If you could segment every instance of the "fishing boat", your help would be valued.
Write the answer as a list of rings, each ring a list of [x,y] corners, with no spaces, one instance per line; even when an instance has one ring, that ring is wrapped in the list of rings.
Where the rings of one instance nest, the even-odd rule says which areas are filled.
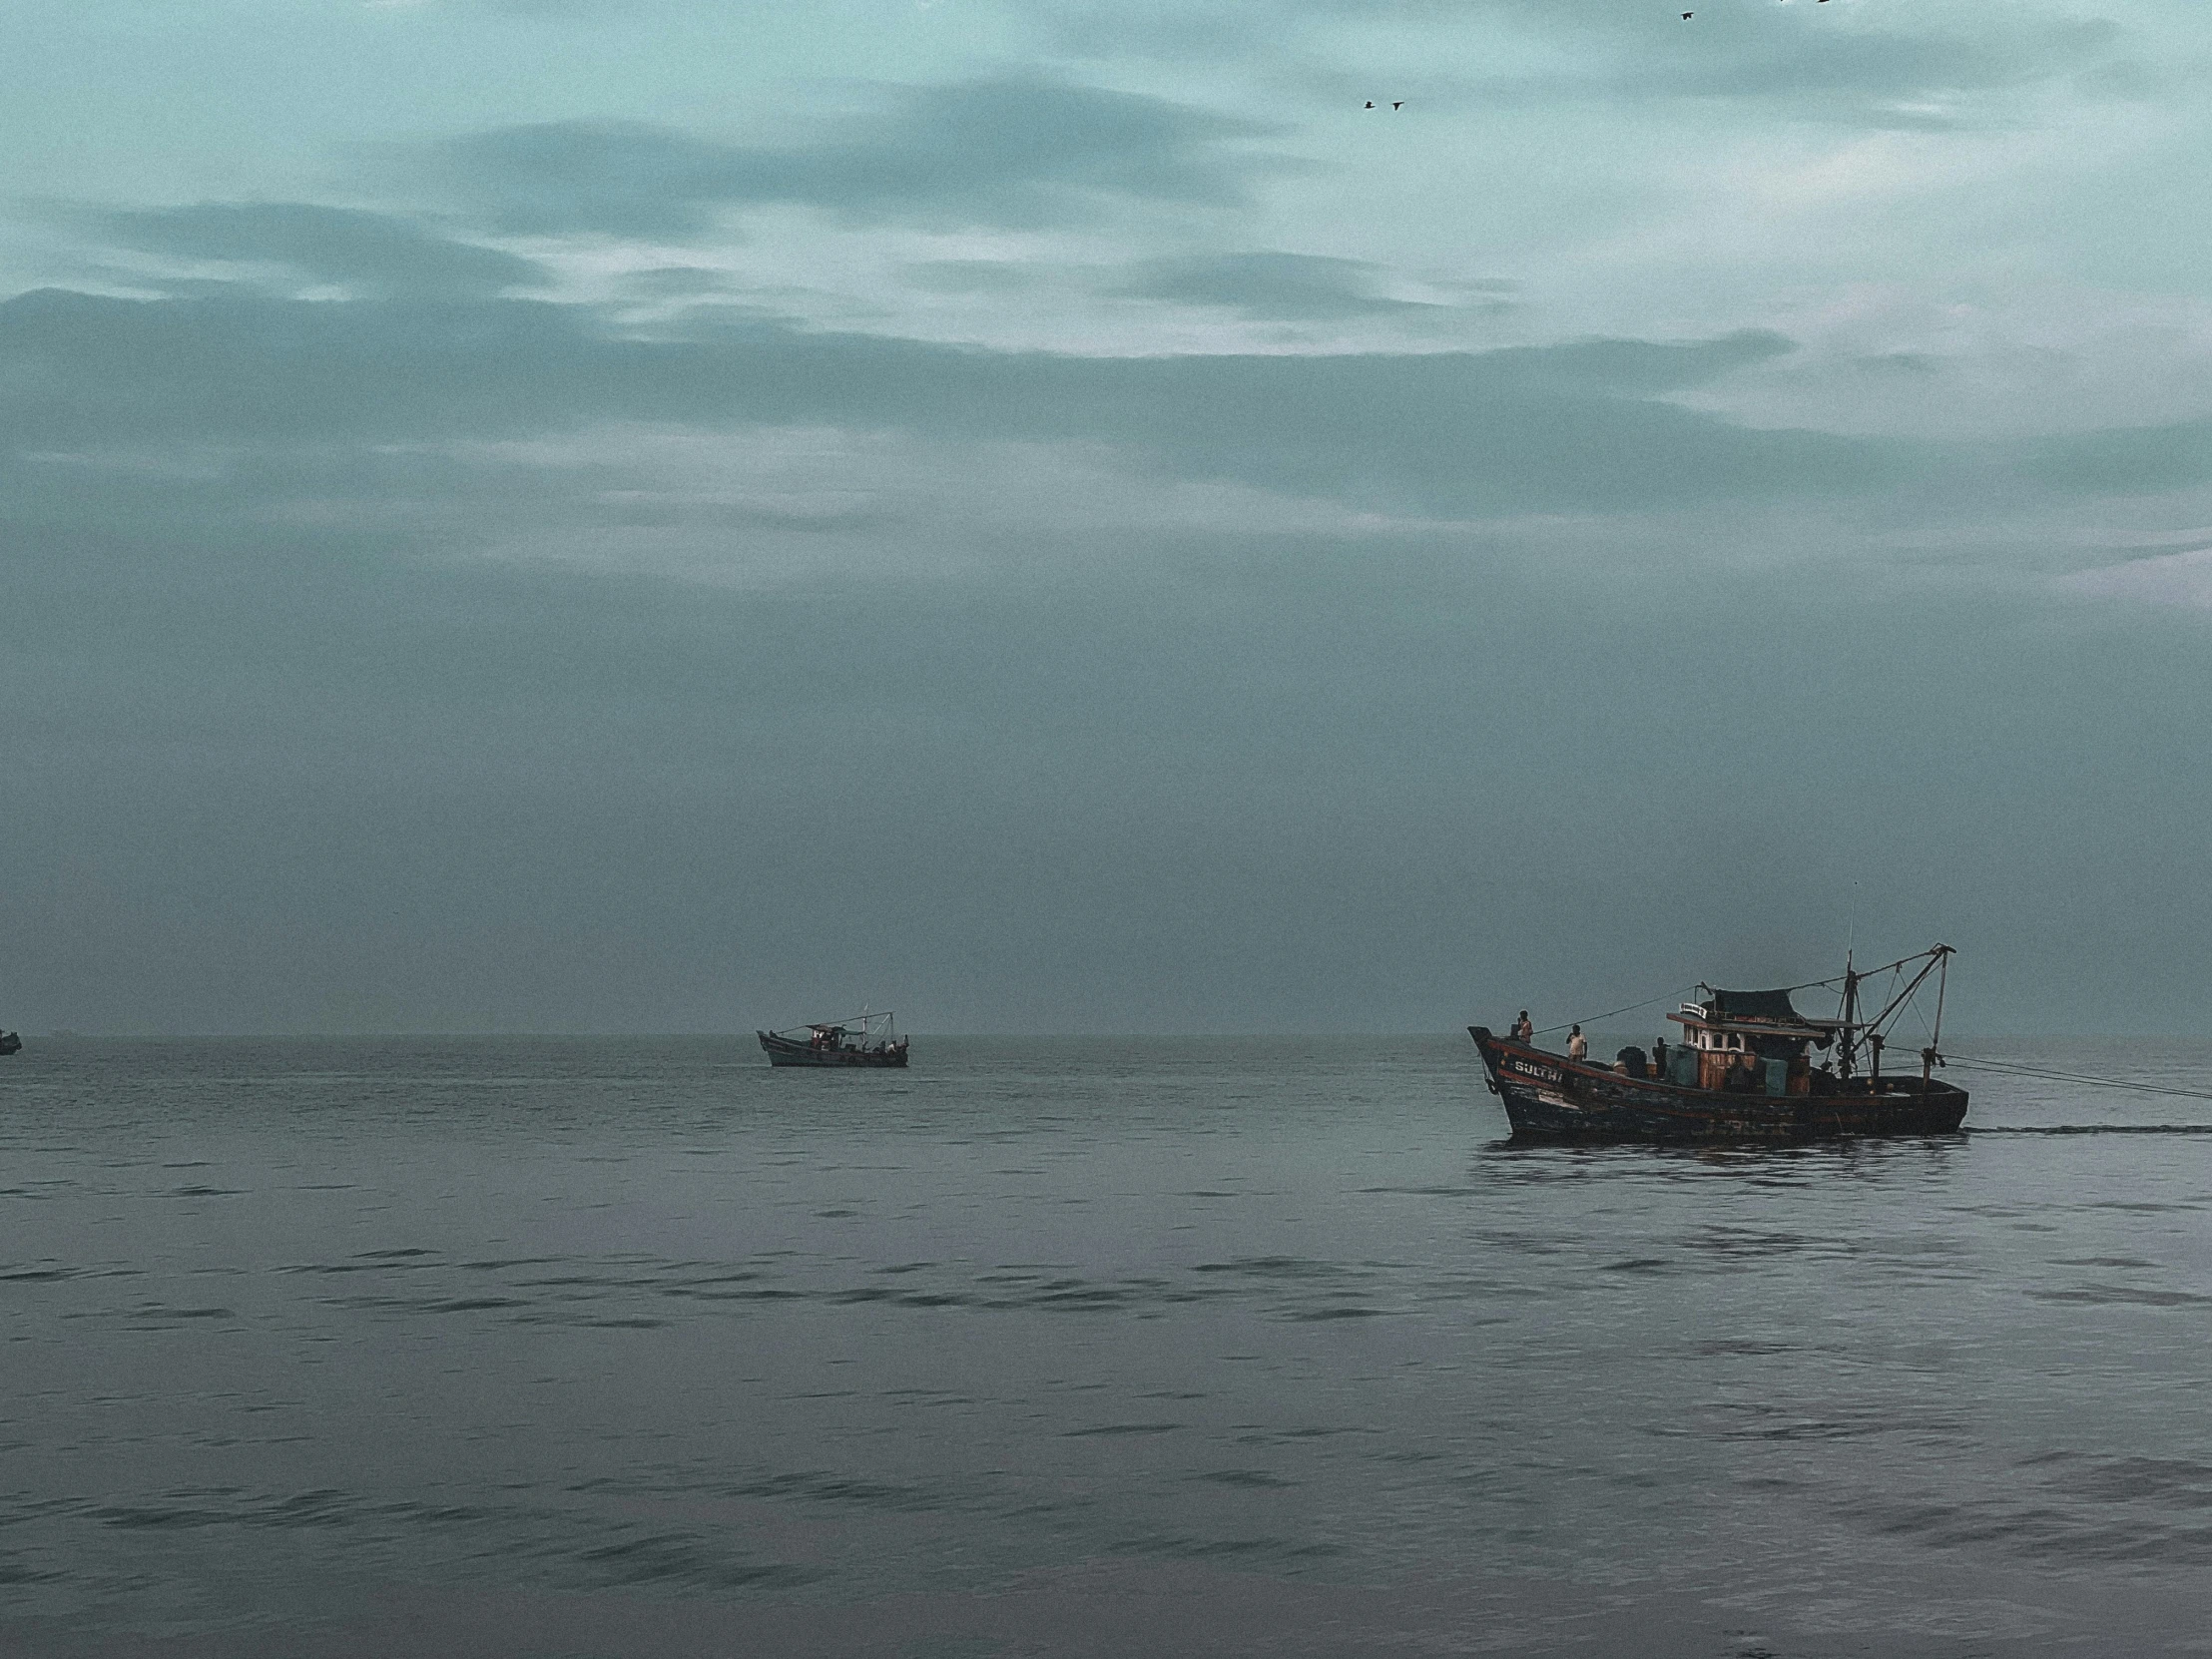
[[[1938,945],[1875,969],[1859,971],[1849,961],[1841,978],[1773,990],[1731,991],[1704,985],[1667,1018],[1682,1027],[1679,1043],[1621,1049],[1610,1063],[1563,1055],[1537,1046],[1531,1033],[1499,1037],[1483,1026],[1469,1026],[1493,1093],[1499,1094],[1515,1138],[1626,1141],[1798,1141],[1861,1136],[1941,1134],[1957,1131],[1968,1109],[1967,1092],[1936,1077],[1949,946]],[[1882,1060],[1900,1018],[1934,977],[1935,1015],[1917,1072],[1884,1073]],[[1807,1016],[1792,1001],[1794,993],[1832,990],[1840,1000],[1835,1018]]]
[[[910,1039],[896,1035],[893,1013],[864,1013],[839,1020],[756,1032],[773,1066],[812,1066],[906,1067]]]
[[[11,1055],[19,1051],[22,1046],[19,1034],[11,1031],[0,1031],[0,1056]]]

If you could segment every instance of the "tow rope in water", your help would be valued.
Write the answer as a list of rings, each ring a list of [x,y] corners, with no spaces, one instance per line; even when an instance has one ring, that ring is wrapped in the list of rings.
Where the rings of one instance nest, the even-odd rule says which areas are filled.
[[[1984,1058],[1943,1054],[1940,1063],[2024,1078],[2110,1088],[2173,1098],[2212,1100],[2212,1090],[2182,1088],[2071,1072]],[[2212,1135],[2212,1125],[2057,1125],[2049,1126],[1992,1126],[1975,1131],[1981,1133],[2061,1134],[2118,1133]],[[1574,1022],[1585,1026],[1674,999],[1679,993],[1670,993]],[[1569,1028],[1563,1024],[1540,1029],[1533,1035],[1547,1035]],[[1815,981],[1791,990],[1831,984],[1836,981]]]

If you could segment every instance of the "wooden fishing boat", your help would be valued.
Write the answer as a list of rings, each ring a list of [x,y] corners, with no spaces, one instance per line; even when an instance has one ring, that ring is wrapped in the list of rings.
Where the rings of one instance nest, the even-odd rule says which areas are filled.
[[[1842,979],[1767,991],[1727,991],[1700,984],[1705,995],[1666,1017],[1683,1028],[1679,1044],[1622,1049],[1610,1063],[1565,1056],[1537,1046],[1531,1035],[1499,1037],[1483,1026],[1468,1027],[1516,1138],[1629,1141],[1803,1141],[1839,1137],[1954,1133],[1969,1107],[1967,1092],[1936,1078],[1948,947],[1939,945],[1865,973],[1848,964]],[[1936,1017],[1918,1074],[1884,1075],[1881,1059],[1897,1020],[1933,974],[1936,982]],[[1832,988],[1841,996],[1837,1018],[1808,1017],[1795,1008],[1792,992]],[[1871,1018],[1864,1015],[1866,983],[1889,974],[1888,1001]],[[1814,1050],[1834,1053],[1816,1064]]]
[[[20,1036],[14,1032],[0,1031],[0,1055],[11,1055],[19,1051],[22,1046]]]
[[[761,1030],[756,1033],[773,1066],[851,1067],[906,1067],[910,1039],[897,1036],[892,1013],[864,1013],[836,1021],[816,1023],[773,1031]]]

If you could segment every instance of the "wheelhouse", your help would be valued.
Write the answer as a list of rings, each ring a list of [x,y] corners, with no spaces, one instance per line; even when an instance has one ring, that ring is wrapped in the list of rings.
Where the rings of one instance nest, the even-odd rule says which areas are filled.
[[[1701,985],[1703,1001],[1687,1002],[1666,1017],[1682,1027],[1682,1043],[1670,1057],[1665,1080],[1684,1087],[1789,1096],[1827,1092],[1819,1085],[1834,1076],[1814,1063],[1811,1052],[1831,1049],[1843,1022],[1807,1017],[1794,1008],[1788,990],[1728,991]]]

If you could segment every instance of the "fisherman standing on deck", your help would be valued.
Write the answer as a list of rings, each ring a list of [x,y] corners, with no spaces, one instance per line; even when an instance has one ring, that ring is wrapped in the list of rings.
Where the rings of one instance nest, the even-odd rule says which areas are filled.
[[[1575,1024],[1571,1027],[1567,1048],[1567,1056],[1571,1061],[1580,1062],[1586,1060],[1588,1049],[1587,1039],[1583,1036],[1580,1024]]]
[[[1510,1031],[1513,1040],[1524,1043],[1532,1042],[1534,1032],[1528,1010],[1522,1009]]]
[[[1653,1076],[1661,1080],[1665,1080],[1667,1063],[1667,1045],[1663,1035],[1655,1038],[1652,1055]]]

